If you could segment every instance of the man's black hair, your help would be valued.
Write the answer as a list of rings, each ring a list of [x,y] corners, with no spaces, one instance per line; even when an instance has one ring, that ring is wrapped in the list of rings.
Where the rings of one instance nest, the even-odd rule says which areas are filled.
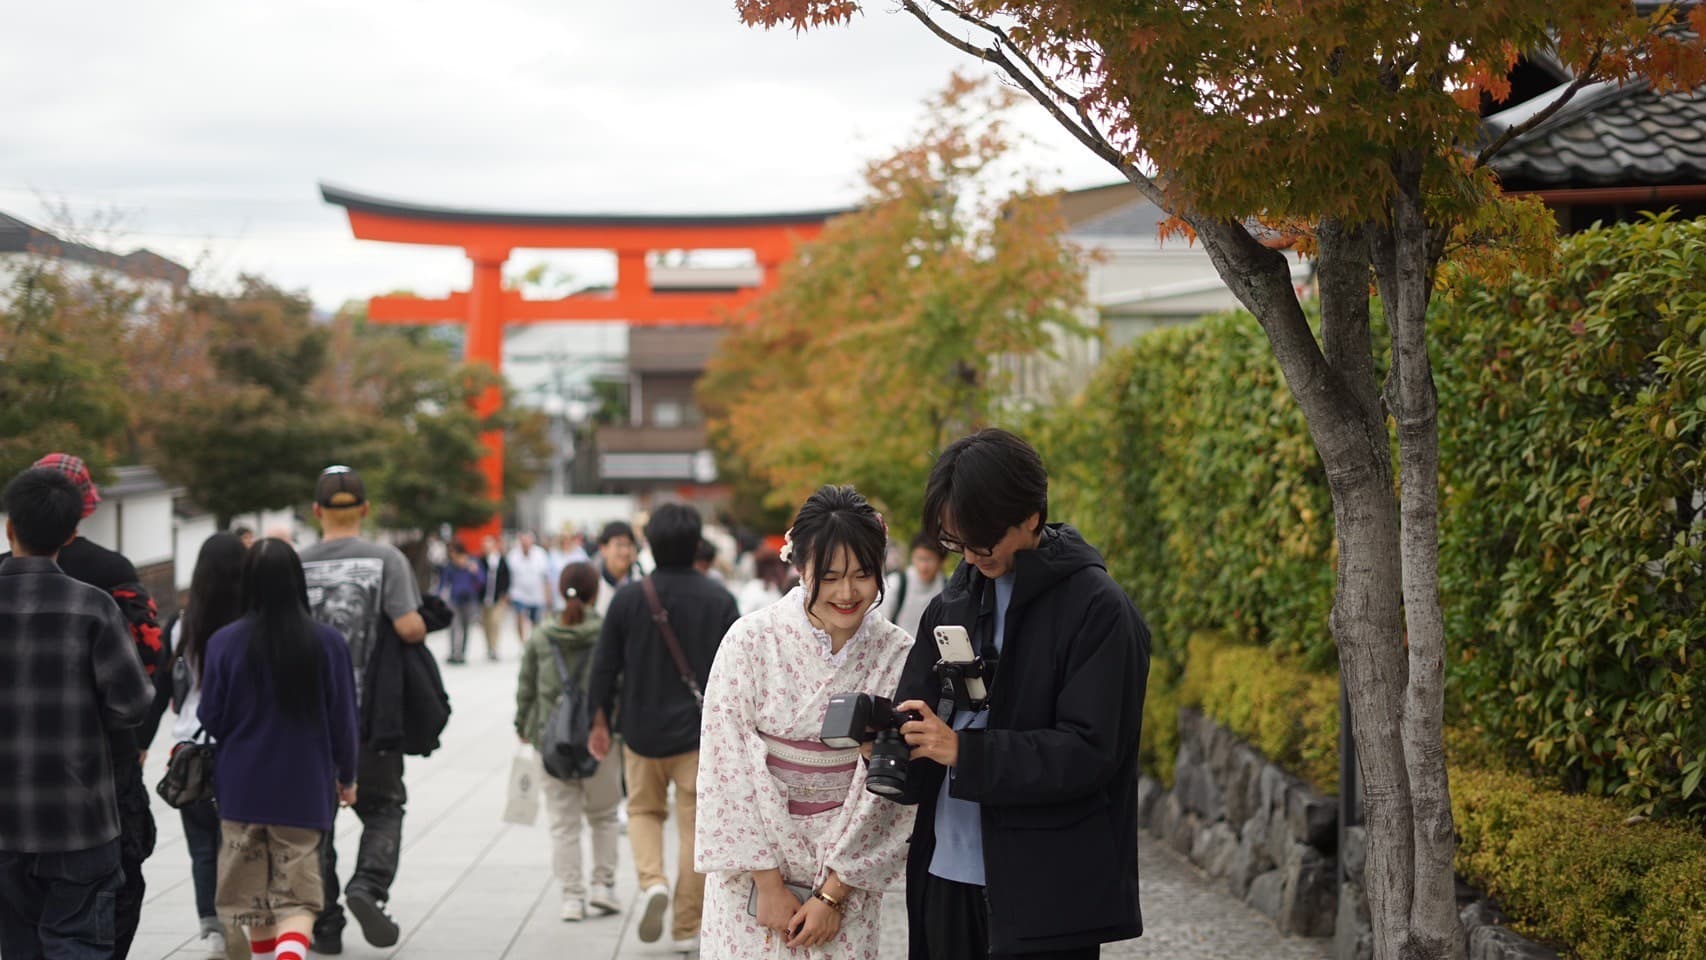
[[[942,545],[938,537],[933,537],[924,533],[920,533],[911,540],[908,553],[921,549],[928,550],[936,554],[938,558],[945,559],[948,551]]]
[[[990,549],[1013,527],[1025,522],[1033,513],[1038,516],[1038,530],[1048,517],[1048,477],[1039,454],[1027,442],[1007,431],[990,427],[956,441],[941,454],[928,477],[921,520],[923,535],[940,542],[947,523],[966,547]]]
[[[32,555],[52,556],[76,534],[82,517],[83,495],[72,480],[57,468],[29,468],[14,477],[5,488],[3,496],[4,507],[19,544]]]
[[[622,521],[613,521],[606,524],[599,534],[596,542],[601,547],[613,539],[620,537],[624,537],[638,544],[638,539],[633,528],[629,523]]]
[[[646,526],[646,536],[651,548],[654,561],[658,569],[692,567],[702,533],[701,515],[693,507],[681,504],[665,504],[655,510]]]
[[[861,570],[877,578],[879,586],[878,604],[882,597],[882,578],[888,533],[877,511],[851,486],[826,485],[815,492],[805,501],[795,518],[791,530],[793,547],[792,562],[801,573],[812,573],[811,592],[805,604],[808,610],[815,606],[822,588],[821,573],[829,568],[837,550],[845,545],[858,569],[843,572],[849,576]]]

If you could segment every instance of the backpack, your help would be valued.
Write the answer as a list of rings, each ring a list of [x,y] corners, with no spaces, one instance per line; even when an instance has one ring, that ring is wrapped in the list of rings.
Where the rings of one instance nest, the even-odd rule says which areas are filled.
[[[584,689],[584,678],[592,652],[588,649],[578,657],[572,675],[557,644],[549,642],[562,688],[562,692],[546,718],[538,746],[546,773],[559,780],[583,779],[592,776],[598,769],[599,761],[591,755],[588,745],[591,724],[588,699]]]

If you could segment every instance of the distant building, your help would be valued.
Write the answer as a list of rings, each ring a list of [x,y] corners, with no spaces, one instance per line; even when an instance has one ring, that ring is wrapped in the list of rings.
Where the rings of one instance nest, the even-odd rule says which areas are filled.
[[[63,238],[0,211],[0,305],[9,302],[18,279],[48,266],[72,282],[100,282],[134,289],[142,295],[139,310],[174,297],[188,285],[190,274],[188,268],[149,250],[140,248],[122,255]]]

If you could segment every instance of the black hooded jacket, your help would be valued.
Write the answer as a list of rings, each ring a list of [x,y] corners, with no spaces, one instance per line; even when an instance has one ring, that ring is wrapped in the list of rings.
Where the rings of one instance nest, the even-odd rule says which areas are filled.
[[[1015,555],[1015,582],[1005,622],[1006,632],[991,691],[988,729],[961,731],[952,796],[980,803],[991,953],[1002,954],[1068,949],[1135,937],[1142,933],[1138,888],[1137,835],[1138,742],[1149,664],[1150,634],[1134,604],[1108,575],[1102,557],[1070,525],[1047,525],[1039,547]],[[978,650],[993,650],[994,585],[970,564],[963,564],[924,614],[918,636],[928,638],[939,623],[964,625]],[[931,760],[910,764],[905,802],[920,804],[907,864],[907,904],[912,917],[923,917],[924,878],[935,851],[934,819],[945,768]],[[932,642],[916,643],[895,698],[938,704],[942,692],[933,671],[938,652]],[[910,956],[923,960],[922,923],[911,923]]]

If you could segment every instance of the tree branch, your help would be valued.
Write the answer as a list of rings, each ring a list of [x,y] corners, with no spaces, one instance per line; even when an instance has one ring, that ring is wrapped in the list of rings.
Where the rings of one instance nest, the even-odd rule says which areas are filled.
[[[1604,48],[1596,49],[1585,69],[1569,85],[1557,99],[1526,120],[1509,128],[1478,154],[1474,166],[1478,168],[1485,165],[1514,139],[1532,130],[1549,119],[1578,94],[1592,79]]]
[[[1047,77],[1027,54],[1011,41],[1004,31],[941,0],[925,0],[967,25],[985,31],[995,38],[993,46],[983,47],[951,33],[915,0],[901,0],[901,6],[941,40],[964,53],[998,66],[1078,140],[1117,170],[1148,199],[1163,209],[1169,209],[1159,185],[1128,161],[1122,152],[1097,128],[1080,98],[1072,96]],[[1080,118],[1076,121],[1063,108],[1062,102],[1072,107]]]

